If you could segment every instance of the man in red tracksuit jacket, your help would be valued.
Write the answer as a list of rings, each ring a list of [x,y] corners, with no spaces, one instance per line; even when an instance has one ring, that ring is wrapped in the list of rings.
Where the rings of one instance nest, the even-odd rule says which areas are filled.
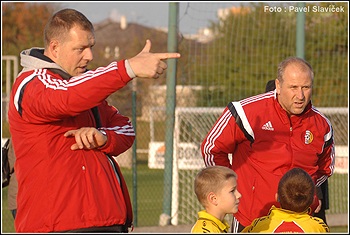
[[[37,48],[26,50],[21,53],[21,63],[23,69],[14,82],[9,107],[9,125],[16,157],[15,170],[18,182],[17,213],[15,224],[16,232],[127,232],[132,222],[132,212],[130,200],[125,182],[118,166],[112,156],[117,156],[131,147],[135,138],[135,132],[128,118],[120,114],[116,108],[108,104],[105,99],[111,94],[124,86],[134,77],[157,78],[167,67],[163,59],[180,57],[179,53],[149,53],[151,45],[148,40],[144,49],[136,56],[130,59],[112,63],[105,67],[101,67],[93,71],[87,71],[87,65],[93,58],[91,49],[95,42],[93,27],[90,21],[80,12],[70,9],[63,9],[52,16],[45,29],[45,49]],[[91,109],[97,107],[97,115]]]
[[[201,149],[204,161],[207,166],[220,165],[230,167],[237,173],[239,181],[238,188],[242,195],[238,212],[234,216],[232,227],[232,232],[239,232],[256,218],[267,215],[272,205],[279,206],[275,199],[275,195],[280,178],[291,168],[299,167],[308,172],[318,188],[334,171],[334,146],[332,126],[328,119],[312,106],[311,99],[313,79],[313,71],[311,66],[303,59],[292,57],[281,62],[278,68],[278,75],[276,81],[276,90],[251,97],[235,102],[230,102],[202,142]],[[318,203],[317,196],[311,209],[316,209]],[[233,160],[228,159],[230,153]]]

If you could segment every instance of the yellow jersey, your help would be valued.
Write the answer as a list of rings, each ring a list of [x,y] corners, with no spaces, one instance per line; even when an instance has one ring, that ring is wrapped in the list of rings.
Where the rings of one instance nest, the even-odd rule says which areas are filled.
[[[218,219],[204,210],[198,212],[198,218],[191,230],[191,233],[227,233],[230,227],[227,221],[226,220],[222,221]]]
[[[325,233],[330,232],[329,228],[322,219],[315,217],[309,215],[307,210],[301,213],[297,213],[292,211],[286,210],[272,206],[267,216],[264,216],[256,219],[248,226],[243,229],[242,233],[298,233]]]

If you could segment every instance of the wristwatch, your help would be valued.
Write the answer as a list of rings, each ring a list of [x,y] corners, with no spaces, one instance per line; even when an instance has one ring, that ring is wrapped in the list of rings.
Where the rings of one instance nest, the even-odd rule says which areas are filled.
[[[106,132],[104,130],[100,129],[99,131],[104,135],[107,136]]]

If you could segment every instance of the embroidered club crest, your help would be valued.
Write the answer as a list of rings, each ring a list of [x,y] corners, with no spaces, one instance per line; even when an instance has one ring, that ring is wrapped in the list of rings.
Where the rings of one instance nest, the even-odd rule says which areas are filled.
[[[313,139],[313,133],[312,135],[311,131],[307,130],[305,134],[304,140],[305,138],[305,144],[309,144],[312,143]]]

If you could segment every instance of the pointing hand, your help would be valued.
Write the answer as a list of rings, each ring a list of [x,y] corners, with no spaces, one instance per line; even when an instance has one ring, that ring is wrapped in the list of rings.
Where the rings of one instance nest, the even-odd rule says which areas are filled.
[[[158,78],[164,71],[167,67],[167,64],[163,61],[162,60],[173,58],[179,58],[181,55],[178,53],[152,53],[150,52],[151,46],[151,42],[150,40],[146,40],[146,44],[142,51],[137,55],[134,57],[130,59],[128,59],[130,66],[137,77],[142,78]]]

